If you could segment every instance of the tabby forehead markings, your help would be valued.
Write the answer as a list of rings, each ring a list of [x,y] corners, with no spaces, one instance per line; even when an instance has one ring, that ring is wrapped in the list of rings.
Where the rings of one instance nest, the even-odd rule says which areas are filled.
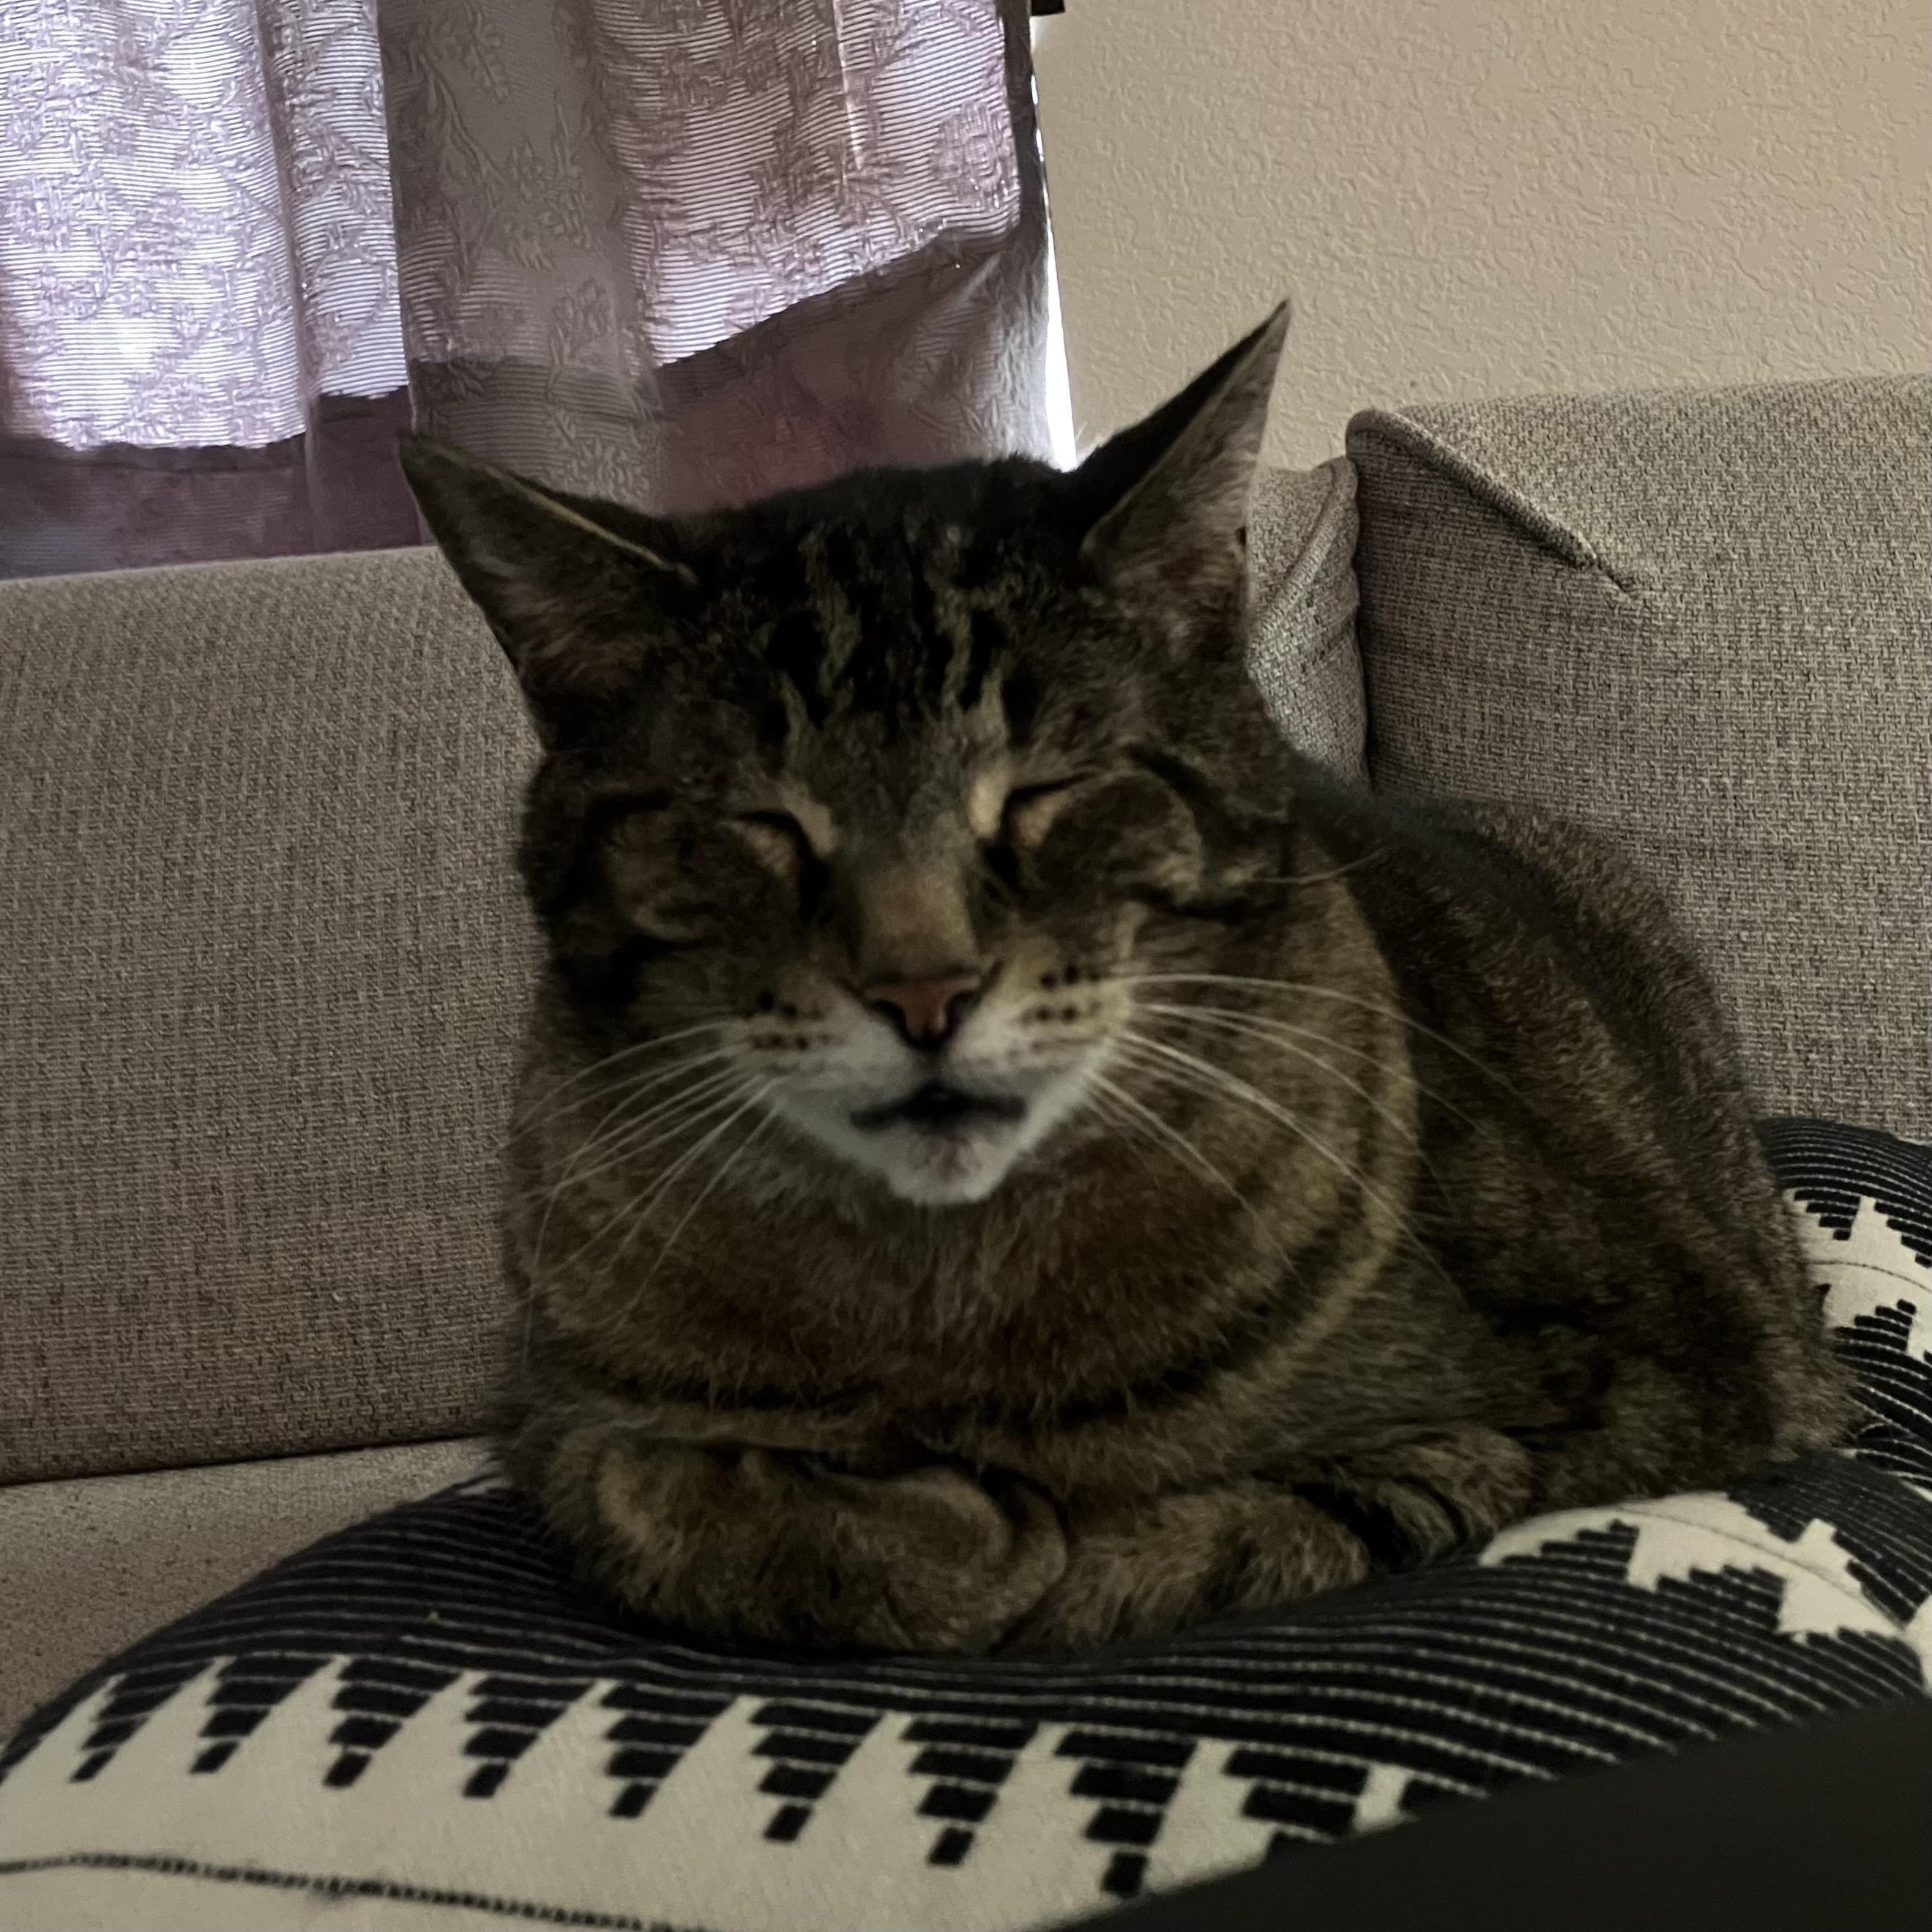
[[[943,532],[938,556],[924,554],[910,534],[896,547],[834,527],[810,532],[798,545],[803,579],[800,598],[776,620],[767,636],[765,655],[774,674],[796,692],[806,719],[813,728],[824,729],[834,714],[878,716],[892,729],[940,716],[948,702],[965,713],[982,705],[1006,639],[998,618],[948,566],[957,561],[957,532]]]

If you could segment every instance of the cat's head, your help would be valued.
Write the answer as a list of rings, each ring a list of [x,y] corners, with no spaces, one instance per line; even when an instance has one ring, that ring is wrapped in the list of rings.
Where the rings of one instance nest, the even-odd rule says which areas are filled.
[[[1244,639],[1246,508],[1286,320],[1282,310],[1163,407],[1066,472],[1019,458],[921,471],[871,471],[724,512],[668,520],[555,491],[416,438],[404,444],[404,466],[432,531],[508,653],[547,753],[528,800],[520,864],[567,997],[602,1052],[626,1052],[641,1084],[661,1057],[712,1104],[676,1114],[691,1142],[716,1128],[720,1156],[776,1117],[909,1201],[938,1206],[984,1200],[1018,1164],[1124,1105],[1108,1072],[1132,1064],[1131,977],[1212,965],[1272,891],[1287,784],[1286,755],[1246,674]]]

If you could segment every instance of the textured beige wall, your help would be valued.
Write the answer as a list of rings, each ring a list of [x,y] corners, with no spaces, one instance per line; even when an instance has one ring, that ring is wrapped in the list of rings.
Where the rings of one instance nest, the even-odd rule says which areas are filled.
[[[1148,406],[1288,294],[1298,313],[1277,399],[1271,454],[1302,463],[1332,453],[1354,410],[1396,400],[1922,369],[1928,364],[1929,7],[1924,0],[1375,0],[1352,6],[1289,0],[1072,0],[1038,35],[1039,90],[1077,430],[1082,446]]]

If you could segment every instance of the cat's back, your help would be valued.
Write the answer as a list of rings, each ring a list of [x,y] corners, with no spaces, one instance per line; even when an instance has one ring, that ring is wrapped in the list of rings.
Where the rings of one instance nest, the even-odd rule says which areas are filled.
[[[1559,1120],[1635,1102],[1684,1157],[1766,1173],[1750,1121],[1751,1097],[1738,1048],[1717,993],[1667,898],[1640,868],[1594,833],[1549,812],[1490,800],[1428,799],[1378,794],[1305,766],[1298,772],[1295,809],[1304,830],[1345,872],[1348,891],[1387,958],[1412,1020],[1454,1042],[1486,1110],[1510,1087],[1537,1096]],[[1476,1062],[1491,1066],[1496,1077],[1484,1082]]]
[[[1756,1134],[1750,1088],[1720,999],[1663,893],[1634,865],[1592,833],[1545,813],[1492,803],[1391,797],[1304,770],[1296,798],[1304,836],[1336,866],[1400,989],[1418,1096],[1427,1211],[1440,1256],[1474,1306],[1500,1324],[1554,1313],[1623,1333],[1618,1348],[1690,1360],[1709,1349],[1714,1385],[1720,1358],[1755,1360],[1755,1397],[1777,1420],[1738,1424],[1738,1437],[1796,1446],[1830,1440],[1844,1418],[1842,1379],[1832,1365],[1791,1228]]]

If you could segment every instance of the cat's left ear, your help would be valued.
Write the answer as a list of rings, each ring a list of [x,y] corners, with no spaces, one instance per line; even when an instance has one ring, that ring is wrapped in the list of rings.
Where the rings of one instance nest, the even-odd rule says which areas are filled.
[[[1238,589],[1245,571],[1245,536],[1250,496],[1290,314],[1286,304],[1152,415],[1114,437],[1082,463],[1073,482],[1095,518],[1082,543],[1082,555],[1109,579],[1126,587],[1172,596]]]
[[[399,442],[400,464],[430,530],[465,590],[484,614],[514,668],[539,735],[549,744],[575,719],[618,692],[652,643],[699,590],[698,573],[674,553],[677,540],[672,526],[616,504],[570,495],[493,466],[452,446],[411,434]]]

